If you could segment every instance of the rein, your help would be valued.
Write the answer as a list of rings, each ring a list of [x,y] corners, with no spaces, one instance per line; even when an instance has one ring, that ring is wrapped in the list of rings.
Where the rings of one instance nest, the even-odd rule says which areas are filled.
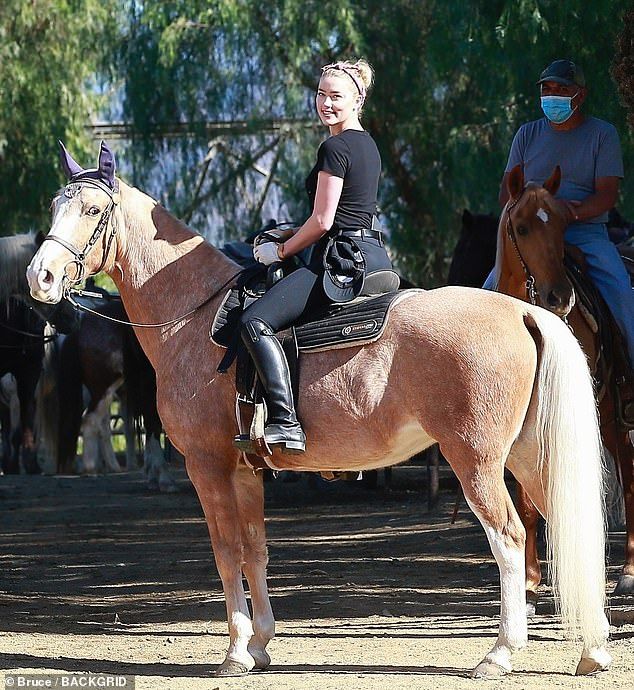
[[[79,303],[73,298],[72,294],[103,298],[102,295],[68,287],[64,290],[64,298],[68,300],[77,310],[91,314],[105,320],[123,325],[142,328],[159,328],[172,326],[191,316],[208,304],[225,288],[241,275],[245,269],[241,268],[201,303],[184,314],[171,320],[159,323],[142,323],[123,320],[103,314]]]
[[[512,243],[526,276],[526,280],[525,285],[528,299],[532,305],[536,305],[536,300],[537,294],[535,288],[535,279],[521,253],[518,246],[511,218],[511,212],[519,202],[526,188],[525,186],[520,195],[510,204],[506,208],[507,214],[506,231],[508,236]]]

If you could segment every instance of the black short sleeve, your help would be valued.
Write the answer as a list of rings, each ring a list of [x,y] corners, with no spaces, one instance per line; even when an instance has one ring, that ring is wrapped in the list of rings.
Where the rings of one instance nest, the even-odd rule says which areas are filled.
[[[344,179],[350,167],[351,156],[349,148],[345,140],[337,137],[331,137],[323,142],[319,148],[317,158],[317,172],[323,171]]]
[[[320,146],[317,153],[317,161],[306,180],[306,188],[312,208],[314,204],[319,172],[324,171],[343,180],[341,195],[335,215],[333,227],[344,229],[371,228],[372,218],[376,211],[378,184],[381,168],[380,156],[375,143],[366,131],[349,129],[328,138]]]

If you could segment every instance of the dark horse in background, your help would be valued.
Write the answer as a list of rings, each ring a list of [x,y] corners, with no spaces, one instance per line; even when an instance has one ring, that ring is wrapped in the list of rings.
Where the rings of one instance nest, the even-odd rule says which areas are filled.
[[[498,291],[529,301],[526,285],[528,272],[534,277],[537,303],[567,318],[587,357],[595,379],[601,384],[597,390],[603,442],[615,460],[625,500],[626,534],[625,564],[614,594],[634,595],[634,451],[629,432],[631,426],[624,422],[620,411],[614,364],[604,353],[612,348],[608,344],[600,342],[596,324],[602,322],[598,314],[589,314],[579,298],[572,304],[573,287],[565,273],[563,232],[565,228],[551,195],[556,193],[559,184],[556,173],[541,187],[529,184],[525,188],[520,169],[509,181],[511,199],[507,208],[514,203],[522,219],[509,226],[506,208],[498,224],[494,216],[478,216],[464,212],[462,235],[451,265],[455,281],[466,280],[473,276],[483,276],[481,284],[494,266],[499,273]],[[537,531],[538,515],[522,488],[518,487],[517,499],[518,511],[526,529],[526,584],[529,613],[534,612],[541,575],[537,551]],[[632,235],[632,226],[613,208],[608,219],[608,233],[624,255],[628,248],[623,243]],[[548,256],[559,259],[555,266]],[[540,207],[537,201],[541,202],[543,213],[537,216]],[[555,294],[564,297],[563,301],[554,299]],[[526,266],[518,259],[520,253]]]
[[[2,469],[5,474],[20,472],[20,456],[25,473],[39,473],[40,469],[36,454],[35,421],[36,406],[35,395],[46,347],[53,346],[56,332],[45,333],[46,321],[51,322],[58,331],[65,332],[73,329],[77,317],[68,303],[61,303],[58,309],[51,309],[31,299],[25,277],[26,267],[31,257],[41,243],[41,238],[35,232],[0,238],[0,348],[0,377],[10,374],[15,378],[19,403],[20,419],[19,429],[11,430],[10,417],[4,410],[1,418],[3,447]]]
[[[89,291],[102,295],[100,300],[77,298],[79,302],[97,313],[82,313],[80,326],[65,338],[61,346],[59,360],[59,398],[65,406],[65,416],[60,422],[58,434],[58,470],[63,473],[73,472],[78,438],[81,430],[84,442],[81,473],[94,474],[104,465],[110,471],[121,471],[112,447],[110,428],[110,405],[116,392],[124,408],[124,423],[126,427],[126,469],[134,469],[137,465],[135,436],[140,437],[141,427],[145,430],[144,466],[149,488],[167,492],[176,491],[176,485],[169,471],[160,440],[162,429],[156,406],[156,382],[155,373],[139,344],[133,330],[129,326],[109,320],[128,321],[127,315],[119,297],[89,284]],[[84,388],[89,396],[84,398]]]

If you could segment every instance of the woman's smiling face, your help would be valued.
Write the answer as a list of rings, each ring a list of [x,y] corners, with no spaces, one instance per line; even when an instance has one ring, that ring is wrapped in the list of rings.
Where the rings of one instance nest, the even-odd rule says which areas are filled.
[[[331,75],[326,74],[320,80],[315,100],[318,114],[323,124],[330,127],[335,127],[344,123],[355,114],[359,99],[359,95],[355,86],[351,79],[345,75]]]

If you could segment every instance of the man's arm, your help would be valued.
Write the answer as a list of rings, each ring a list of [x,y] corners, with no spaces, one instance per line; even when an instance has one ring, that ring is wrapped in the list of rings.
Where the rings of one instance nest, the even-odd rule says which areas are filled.
[[[569,222],[576,221],[583,221],[600,215],[609,211],[616,203],[618,198],[620,181],[620,177],[600,177],[595,182],[595,193],[587,197],[583,201],[565,200],[561,199],[563,203],[567,208],[570,218]]]

